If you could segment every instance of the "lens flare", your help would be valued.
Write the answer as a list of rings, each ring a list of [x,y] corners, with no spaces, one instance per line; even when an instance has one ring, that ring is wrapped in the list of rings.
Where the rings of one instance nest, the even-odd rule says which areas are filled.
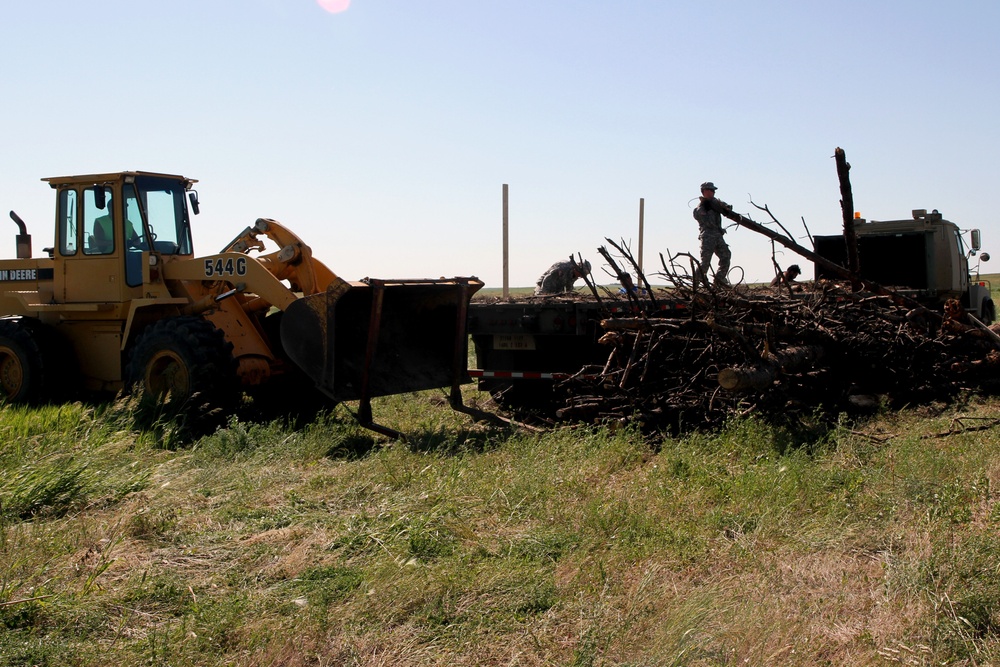
[[[350,4],[350,0],[317,0],[318,5],[328,12],[331,13],[339,13],[347,10]]]

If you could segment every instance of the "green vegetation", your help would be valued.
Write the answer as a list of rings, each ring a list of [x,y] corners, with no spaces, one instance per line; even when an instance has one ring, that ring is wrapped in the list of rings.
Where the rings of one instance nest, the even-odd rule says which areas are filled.
[[[375,413],[411,436],[408,443],[389,443],[355,425],[342,407],[297,430],[280,423],[231,423],[209,436],[178,446],[165,428],[136,433],[131,405],[0,408],[0,665],[641,665],[994,664],[1000,661],[1000,401],[984,400],[953,408],[885,414],[866,424],[842,425],[802,445],[749,417],[718,431],[652,443],[634,431],[599,426],[566,428],[542,434],[484,428],[449,410],[440,395],[432,392],[381,400]],[[485,400],[470,390],[467,402]]]

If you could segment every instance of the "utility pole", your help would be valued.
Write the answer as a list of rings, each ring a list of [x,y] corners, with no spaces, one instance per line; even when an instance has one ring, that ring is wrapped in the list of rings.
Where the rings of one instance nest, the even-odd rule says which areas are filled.
[[[643,246],[644,224],[644,198],[639,198],[639,220],[638,243],[638,252],[637,263],[640,273],[643,269]]]
[[[503,256],[502,261],[503,264],[502,269],[503,276],[502,281],[503,288],[502,293],[504,299],[509,298],[509,229],[508,206],[508,184],[503,184],[502,189],[502,252]]]

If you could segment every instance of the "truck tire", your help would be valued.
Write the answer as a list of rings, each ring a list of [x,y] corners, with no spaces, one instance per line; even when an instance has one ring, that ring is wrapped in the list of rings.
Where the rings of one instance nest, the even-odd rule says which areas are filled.
[[[197,316],[182,316],[159,320],[148,327],[139,335],[129,352],[125,375],[127,390],[141,389],[144,398],[152,399],[172,407],[175,412],[192,408],[228,409],[235,404],[238,394],[234,361],[232,355],[232,344],[225,340],[224,334],[209,321]]]
[[[995,305],[992,299],[988,298],[983,300],[980,312],[980,318],[983,323],[987,325],[993,324],[996,320],[996,316]]]
[[[0,319],[0,400],[17,404],[34,404],[50,399],[49,392],[56,374],[53,350],[42,324],[26,319]]]
[[[549,412],[554,406],[555,395],[552,382],[545,380],[530,380],[522,382],[497,383],[490,388],[489,392],[494,402],[501,408],[516,412],[528,411],[543,412]]]

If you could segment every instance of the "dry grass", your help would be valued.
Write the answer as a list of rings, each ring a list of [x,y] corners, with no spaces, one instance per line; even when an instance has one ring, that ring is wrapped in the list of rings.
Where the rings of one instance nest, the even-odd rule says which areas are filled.
[[[380,410],[414,436],[409,446],[380,442],[337,414],[296,431],[279,424],[236,424],[173,452],[156,448],[155,439],[121,430],[123,415],[82,408],[67,414],[0,409],[3,427],[20,435],[0,453],[0,477],[12,481],[39,455],[69,451],[92,472],[74,500],[29,515],[0,514],[0,665],[475,665],[989,664],[1000,661],[1000,538],[996,537],[1000,436],[996,429],[939,437],[959,414],[996,419],[1000,405],[990,400],[939,413],[889,415],[789,448],[787,437],[750,420],[722,431],[651,444],[635,433],[579,428],[538,435],[487,430],[448,412],[431,395],[387,399]]]

